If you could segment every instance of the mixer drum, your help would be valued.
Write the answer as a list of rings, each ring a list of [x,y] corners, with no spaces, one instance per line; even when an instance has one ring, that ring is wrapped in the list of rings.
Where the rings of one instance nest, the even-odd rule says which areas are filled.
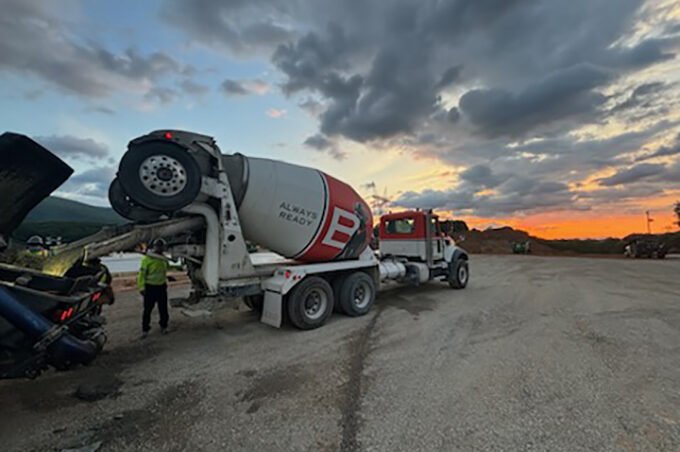
[[[223,166],[227,174],[245,238],[283,256],[309,262],[357,258],[367,246],[372,232],[372,216],[368,205],[350,186],[318,170],[273,160],[234,155],[221,155]],[[173,131],[173,141],[158,139],[151,135],[132,141],[129,149],[120,162],[118,176],[110,190],[111,202],[122,215],[137,221],[151,220],[163,214],[171,215],[193,201],[206,201],[206,195],[200,191],[202,176],[215,177],[214,159],[206,151],[174,140],[180,133]]]
[[[368,205],[350,186],[318,170],[267,159],[246,157],[243,161],[246,166],[247,181],[238,210],[244,235],[248,239],[284,256],[304,261],[323,261],[335,259],[349,259],[358,257],[368,244],[372,230],[372,217]]]

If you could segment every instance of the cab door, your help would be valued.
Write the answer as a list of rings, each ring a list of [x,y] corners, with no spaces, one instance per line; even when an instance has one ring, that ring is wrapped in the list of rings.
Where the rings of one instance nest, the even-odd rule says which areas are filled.
[[[432,252],[432,257],[433,261],[443,260],[444,254],[444,239],[441,232],[440,225],[438,221],[438,217],[433,215],[434,216],[430,216],[429,222],[431,242]]]

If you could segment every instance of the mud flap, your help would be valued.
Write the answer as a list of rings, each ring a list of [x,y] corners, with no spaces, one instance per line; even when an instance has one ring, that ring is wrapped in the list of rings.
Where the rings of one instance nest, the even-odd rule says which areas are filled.
[[[282,323],[282,297],[281,293],[265,290],[263,310],[261,318],[261,322],[275,327],[280,328]]]
[[[0,242],[8,237],[34,207],[55,190],[73,174],[73,169],[52,153],[31,139],[23,135],[7,132],[0,135],[0,195]]]

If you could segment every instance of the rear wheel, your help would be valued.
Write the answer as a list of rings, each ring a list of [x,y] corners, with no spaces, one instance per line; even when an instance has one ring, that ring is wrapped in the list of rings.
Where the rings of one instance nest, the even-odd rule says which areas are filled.
[[[340,287],[338,302],[344,314],[354,317],[363,315],[370,311],[374,303],[376,291],[374,281],[370,276],[363,272],[355,272],[344,278]]]
[[[288,314],[292,324],[299,329],[313,329],[322,326],[332,314],[334,302],[333,291],[329,283],[321,277],[313,276],[309,276],[292,289],[288,295],[287,306]]]
[[[469,276],[469,271],[468,264],[467,260],[461,259],[457,259],[449,264],[449,270],[448,281],[451,288],[457,289],[461,289],[465,288],[468,282]]]

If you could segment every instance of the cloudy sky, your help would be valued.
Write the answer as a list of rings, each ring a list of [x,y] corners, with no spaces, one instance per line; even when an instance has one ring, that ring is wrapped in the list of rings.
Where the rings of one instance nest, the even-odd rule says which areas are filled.
[[[113,2],[3,0],[0,21],[0,121],[3,129],[27,134],[65,159],[77,172],[58,192],[62,196],[98,205],[107,205],[106,190],[129,139],[158,128],[181,128],[215,136],[223,151],[276,158],[319,168],[354,185],[379,210],[428,206],[478,227],[507,223],[546,237],[618,236],[645,229],[644,211],[651,211],[656,232],[671,228],[672,203],[680,197],[680,5],[677,0],[422,0],[416,1],[378,0],[186,0]]]

